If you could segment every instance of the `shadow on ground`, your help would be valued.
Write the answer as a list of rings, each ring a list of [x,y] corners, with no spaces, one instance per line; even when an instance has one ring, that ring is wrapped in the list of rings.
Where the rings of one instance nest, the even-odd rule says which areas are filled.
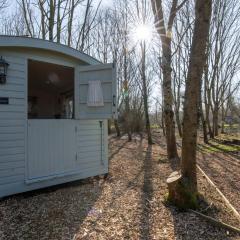
[[[80,226],[88,214],[95,214],[93,206],[102,191],[102,187],[99,183],[99,177],[78,181],[53,187],[21,194],[5,198],[0,203],[0,239],[14,240],[19,239],[73,239]]]
[[[140,232],[140,239],[144,240],[146,239],[150,239],[151,224],[150,223],[151,206],[150,204],[152,200],[153,195],[152,176],[152,170],[153,166],[152,165],[152,146],[148,145],[147,151],[145,156],[143,165],[144,169],[144,177],[142,191],[142,211],[140,223],[141,223]]]

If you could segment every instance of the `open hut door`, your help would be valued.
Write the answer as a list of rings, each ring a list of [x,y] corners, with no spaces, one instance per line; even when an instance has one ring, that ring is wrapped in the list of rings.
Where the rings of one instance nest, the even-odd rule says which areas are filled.
[[[97,65],[84,66],[79,67],[77,74],[75,92],[75,119],[108,119],[115,118],[117,113],[116,98],[116,76],[114,64],[101,64]]]

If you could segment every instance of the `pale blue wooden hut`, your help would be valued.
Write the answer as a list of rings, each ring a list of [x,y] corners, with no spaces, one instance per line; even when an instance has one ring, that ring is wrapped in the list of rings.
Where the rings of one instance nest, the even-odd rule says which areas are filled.
[[[108,152],[107,129],[107,119],[116,116],[116,82],[114,64],[102,64],[93,58],[72,48],[59,44],[43,40],[24,37],[6,36],[0,36],[0,197],[85,178],[108,173]]]

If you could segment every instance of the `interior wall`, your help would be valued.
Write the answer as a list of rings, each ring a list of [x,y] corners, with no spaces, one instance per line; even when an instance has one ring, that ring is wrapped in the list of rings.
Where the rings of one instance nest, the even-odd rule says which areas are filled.
[[[36,97],[37,99],[37,103],[35,107],[34,105],[33,116],[32,115],[33,119],[35,114],[37,116],[34,118],[57,118],[54,116],[59,115],[61,115],[61,105],[59,101],[60,96],[59,95],[59,94],[50,93],[45,91],[43,91],[36,89],[30,89],[29,93],[30,93],[29,97]]]
[[[69,116],[66,116],[66,99],[73,99],[74,91],[74,69],[67,67],[54,64],[46,63],[35,61],[30,60],[28,64],[28,103],[28,117],[31,118],[49,119],[58,118],[69,118]]]

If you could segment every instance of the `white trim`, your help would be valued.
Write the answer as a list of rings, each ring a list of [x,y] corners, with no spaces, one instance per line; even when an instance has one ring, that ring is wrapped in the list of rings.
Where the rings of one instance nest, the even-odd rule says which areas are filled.
[[[24,58],[25,66],[25,80],[24,85],[25,83],[25,131],[24,135],[25,139],[24,138],[25,150],[25,154],[24,152],[25,158],[25,164],[24,175],[24,179],[25,181],[28,177],[28,59],[26,58]]]
[[[93,65],[97,64],[101,64],[102,63],[92,57],[68,46],[60,44],[45,40],[34,38],[25,37],[11,36],[0,35],[0,47],[13,47],[22,48],[20,47],[26,48],[30,48],[41,49],[56,52],[62,53],[62,54],[70,56],[77,59]]]
[[[113,64],[111,63],[107,63],[109,64],[100,64],[92,66],[80,66],[79,69],[81,72],[95,71],[109,69],[113,68]]]

